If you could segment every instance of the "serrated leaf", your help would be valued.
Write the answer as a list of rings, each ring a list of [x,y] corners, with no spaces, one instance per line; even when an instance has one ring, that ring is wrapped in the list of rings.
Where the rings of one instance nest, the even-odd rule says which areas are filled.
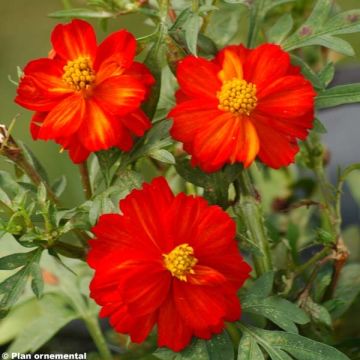
[[[240,344],[239,342],[238,355],[237,360],[265,360],[265,358],[259,346],[253,337],[249,336],[248,334],[244,334],[241,339]]]
[[[234,359],[234,352],[233,345],[228,334],[225,330],[222,334],[214,335],[210,340],[206,341],[199,339],[194,340],[189,346],[182,351],[177,353],[165,348],[160,348],[155,351],[154,354],[157,358],[164,360],[224,360],[222,359],[230,360]]]
[[[242,308],[244,312],[246,312],[262,316],[270,320],[285,331],[293,333],[299,333],[295,324],[305,324],[310,321],[305,312],[292,303],[287,300],[277,296],[272,296],[264,298],[259,298],[252,296],[248,296],[242,299]]]
[[[149,156],[154,159],[164,163],[171,164],[175,164],[175,159],[173,155],[168,151],[164,149],[159,149],[149,153]]]
[[[63,327],[71,321],[78,317],[75,312],[68,307],[64,300],[57,296],[50,294],[41,299],[41,314],[32,321],[26,324],[22,331],[8,349],[8,353],[23,353],[34,352],[36,351],[49,340]]]
[[[272,360],[290,360],[289,354],[297,360],[350,360],[347,356],[343,354],[336,349],[327,345],[317,342],[296,334],[288,333],[281,331],[272,331],[260,329],[249,325],[240,324],[240,329],[249,336],[253,337],[256,342],[269,354]]]
[[[185,33],[185,38],[186,44],[189,50],[192,54],[197,55],[197,47],[198,35],[203,22],[203,18],[197,14],[192,14],[186,22],[187,23],[183,26]]]
[[[2,258],[0,258],[0,270],[12,270],[25,265],[28,260],[33,256],[33,252],[25,252],[23,253],[18,253],[9,255]]]
[[[20,270],[5,280],[0,284],[0,295],[3,295],[0,301],[0,318],[4,317],[8,312],[13,304],[18,300],[28,280],[31,276],[32,268],[32,263],[38,263],[41,257],[42,249],[38,248],[30,253],[26,263]]]
[[[73,18],[94,19],[102,19],[111,18],[115,16],[113,13],[107,11],[101,10],[93,10],[81,8],[74,8],[72,9],[65,9],[50,13],[48,16],[52,18]]]
[[[360,83],[355,83],[353,84],[341,85],[330,88],[319,92],[316,98],[316,105],[317,109],[323,109],[337,106],[345,104],[356,103],[360,102]]]
[[[271,27],[267,33],[267,38],[268,42],[273,43],[281,44],[283,40],[284,40],[291,30],[294,22],[292,17],[291,14],[284,14],[284,15],[280,17],[276,23]]]

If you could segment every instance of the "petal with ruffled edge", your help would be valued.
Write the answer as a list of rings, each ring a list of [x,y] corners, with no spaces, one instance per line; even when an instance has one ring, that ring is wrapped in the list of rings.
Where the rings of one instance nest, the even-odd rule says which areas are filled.
[[[81,126],[85,112],[85,101],[81,95],[77,93],[74,93],[57,104],[47,115],[38,133],[38,138],[46,140],[72,136],[79,128]]]
[[[216,99],[217,90],[218,92],[221,87],[221,83],[217,76],[218,73],[221,69],[215,64],[205,59],[192,56],[188,56],[179,63],[177,70],[177,78],[182,91],[189,96],[210,98],[211,99]]]
[[[133,35],[125,30],[120,30],[110,35],[99,45],[94,63],[94,69],[97,73],[96,83],[100,83],[109,77],[122,74],[125,70],[131,67],[136,51],[136,41]]]
[[[74,19],[68,24],[58,24],[54,29],[51,36],[51,41],[56,55],[67,61],[70,60],[74,60],[81,56],[89,56],[92,60],[95,57],[97,48],[96,37],[93,27],[88,23],[82,20]]]
[[[63,70],[60,62],[48,59],[39,59],[29,62],[24,69],[24,76],[21,80],[17,92],[15,102],[28,109],[36,111],[49,111],[54,107],[62,100],[70,94],[74,92],[66,86],[62,79]]]

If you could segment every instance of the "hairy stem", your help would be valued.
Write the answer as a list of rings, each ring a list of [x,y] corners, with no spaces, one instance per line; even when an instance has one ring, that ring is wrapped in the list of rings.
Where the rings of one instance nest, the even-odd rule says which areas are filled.
[[[85,160],[83,163],[79,164],[79,168],[83,190],[85,197],[87,200],[91,199],[92,195],[92,191],[91,187],[90,180],[87,163]]]
[[[102,360],[112,360],[112,356],[100,327],[98,319],[93,317],[85,317],[84,320],[87,328],[98,350]]]
[[[241,221],[243,221],[248,233],[248,235],[258,248],[260,253],[261,254],[253,254],[253,258],[255,269],[257,276],[272,270],[272,263],[269,243],[262,210],[259,201],[258,201],[256,192],[249,176],[248,172],[244,169],[241,173],[238,184],[241,192],[240,200],[238,204],[238,208],[240,211]]]

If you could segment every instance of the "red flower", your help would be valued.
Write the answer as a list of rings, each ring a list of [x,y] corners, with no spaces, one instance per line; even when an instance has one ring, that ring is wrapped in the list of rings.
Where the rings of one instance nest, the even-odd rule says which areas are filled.
[[[70,151],[71,159],[77,163],[84,161],[91,152],[109,148],[115,146],[125,151],[129,151],[133,143],[133,135],[142,136],[151,125],[147,117],[140,109],[141,102],[145,99],[154,79],[145,66],[133,61],[136,48],[136,41],[132,35],[124,30],[113,33],[98,46],[93,28],[86,21],[74,20],[69,24],[56,26],[52,33],[51,39],[53,47],[49,57],[32,61],[24,68],[24,75],[20,83],[15,101],[25,108],[36,111],[31,122],[31,130],[33,139],[54,140]]]
[[[189,56],[179,63],[177,76],[180,88],[177,94],[177,104],[169,115],[174,121],[171,133],[175,139],[184,143],[184,149],[192,155],[193,165],[199,165],[206,173],[218,170],[227,163],[242,162],[246,168],[253,162],[256,156],[270,167],[277,168],[290,164],[298,150],[297,139],[305,139],[309,129],[313,127],[315,93],[310,82],[301,75],[298,68],[291,65],[289,55],[276,45],[265,44],[253,49],[247,49],[241,45],[226,47],[218,53],[215,59],[210,61],[205,59]]]
[[[133,342],[142,342],[157,323],[159,346],[166,346],[176,351],[183,349],[189,342],[192,336],[209,339],[213,333],[219,333],[224,329],[224,321],[234,321],[240,318],[240,305],[236,293],[248,276],[251,267],[240,256],[235,239],[235,223],[219,206],[211,206],[201,197],[186,196],[184,193],[174,196],[164,178],[157,178],[150,184],[144,184],[143,189],[132,191],[120,204],[122,215],[114,214],[103,215],[93,230],[98,239],[90,241],[91,248],[87,262],[95,269],[95,274],[90,286],[91,296],[102,308],[100,315],[110,317],[110,323],[119,333],[129,333]]]

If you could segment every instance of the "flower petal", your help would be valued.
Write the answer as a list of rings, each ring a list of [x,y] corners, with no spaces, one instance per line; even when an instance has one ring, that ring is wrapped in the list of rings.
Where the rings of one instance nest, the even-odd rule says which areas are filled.
[[[120,30],[110,35],[99,45],[94,64],[94,69],[97,73],[97,81],[98,83],[111,76],[119,75],[124,72],[125,69],[129,69],[133,63],[136,50],[136,41],[133,35],[125,30]]]
[[[38,59],[28,63],[24,69],[24,75],[21,80],[17,92],[17,97],[15,98],[15,102],[22,106],[31,110],[40,111],[49,111],[60,101],[74,92],[70,89],[68,89],[62,79],[63,70],[60,62],[49,59]]]
[[[77,131],[81,124],[85,113],[85,101],[80,94],[74,93],[57,104],[47,115],[38,133],[38,138],[45,140],[71,136],[73,134]]]
[[[138,108],[140,104],[145,98],[146,90],[145,86],[140,80],[128,75],[123,75],[119,76],[110,77],[94,88],[94,98],[100,106],[113,114],[120,115],[124,115]]]
[[[68,24],[59,24],[54,29],[51,36],[51,40],[55,53],[65,60],[74,60],[81,56],[88,56],[92,59],[94,58],[97,50],[96,37],[93,27],[88,23],[82,20],[74,19]]]
[[[177,69],[177,78],[181,89],[187,96],[204,97],[212,99],[216,99],[217,92],[221,87],[221,83],[217,76],[218,72],[221,70],[216,64],[204,59],[192,56],[188,56],[180,62]]]
[[[244,79],[257,85],[258,92],[264,87],[281,77],[286,75],[290,68],[290,57],[288,53],[282,50],[280,46],[272,44],[263,44],[254,49],[249,52],[246,62],[244,65]]]
[[[151,128],[151,123],[149,119],[146,115],[142,110],[138,109],[126,115],[121,117],[121,122],[123,125],[125,127],[137,136],[143,136],[146,131]]]

